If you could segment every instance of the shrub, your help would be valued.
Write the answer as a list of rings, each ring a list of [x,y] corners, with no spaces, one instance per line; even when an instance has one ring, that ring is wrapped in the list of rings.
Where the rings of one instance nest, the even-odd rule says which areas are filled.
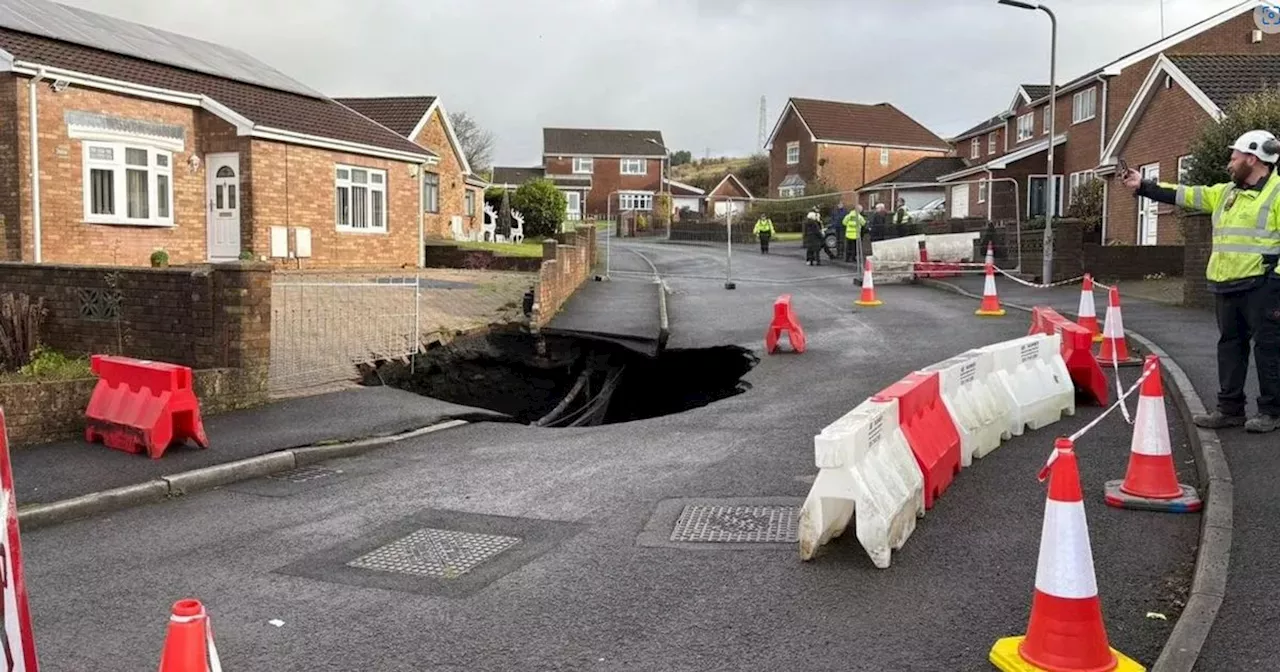
[[[517,189],[511,200],[511,206],[522,213],[524,217],[524,234],[526,238],[549,237],[558,232],[566,216],[567,198],[551,181],[543,179],[529,181]]]
[[[1191,146],[1191,165],[1187,181],[1191,184],[1217,184],[1231,181],[1226,169],[1231,153],[1229,147],[1237,137],[1247,131],[1258,129],[1280,134],[1280,89],[1269,88],[1236,98],[1224,111],[1225,115],[1221,122],[1209,122],[1203,126]]]
[[[1072,195],[1070,204],[1066,213],[1067,218],[1078,219],[1082,221],[1086,230],[1092,230],[1100,226],[1102,218],[1104,191],[1104,182],[1097,178],[1088,180],[1082,185],[1078,186]]]
[[[158,249],[151,254],[150,259],[150,263],[153,268],[163,268],[169,266],[169,257],[168,252],[162,249]]]
[[[29,364],[39,347],[40,331],[47,312],[42,298],[32,301],[29,295],[8,293],[0,296],[0,372],[14,371]]]

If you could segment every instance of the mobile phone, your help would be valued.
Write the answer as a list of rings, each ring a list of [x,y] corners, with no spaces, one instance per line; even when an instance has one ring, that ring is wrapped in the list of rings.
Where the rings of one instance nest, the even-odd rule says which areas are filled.
[[[1122,158],[1118,158],[1118,168],[1122,176],[1127,174],[1129,171],[1129,167],[1126,161]]]

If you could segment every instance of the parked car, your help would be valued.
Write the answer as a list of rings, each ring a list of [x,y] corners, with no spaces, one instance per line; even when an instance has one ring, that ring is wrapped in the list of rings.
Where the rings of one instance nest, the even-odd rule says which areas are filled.
[[[946,200],[944,196],[933,200],[927,203],[919,209],[907,211],[914,222],[927,222],[936,220],[945,216],[946,210]]]

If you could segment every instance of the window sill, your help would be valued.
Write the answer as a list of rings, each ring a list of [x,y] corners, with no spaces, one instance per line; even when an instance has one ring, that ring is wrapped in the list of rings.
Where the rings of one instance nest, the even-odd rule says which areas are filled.
[[[389,232],[385,229],[360,229],[340,226],[336,228],[336,233],[364,235],[385,235]]]
[[[91,225],[121,226],[128,227],[151,228],[175,228],[176,224],[172,222],[137,220],[132,220],[112,218],[87,218],[82,220],[84,224]]]
[[[1096,118],[1096,114],[1095,116],[1091,116],[1083,119],[1077,120],[1073,120],[1072,125],[1082,124],[1093,120]]]

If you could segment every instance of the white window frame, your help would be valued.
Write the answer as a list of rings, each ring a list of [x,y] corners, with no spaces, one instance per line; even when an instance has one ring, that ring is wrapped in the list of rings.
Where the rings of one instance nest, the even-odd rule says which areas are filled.
[[[388,232],[389,208],[387,197],[387,185],[388,173],[384,170],[345,164],[335,164],[335,201],[341,191],[346,190],[348,207],[350,211],[347,224],[342,223],[340,210],[336,201],[335,204],[335,226],[337,231],[347,233],[371,233],[384,234]],[[354,224],[357,215],[354,210],[355,194],[360,187],[367,190],[363,209],[364,225]],[[380,193],[382,197],[381,221],[375,221],[374,212],[374,192]],[[365,183],[355,182],[355,174],[362,171],[366,174]],[[374,178],[382,180],[377,183]]]
[[[880,165],[884,167],[888,166],[890,162],[890,152],[889,148],[885,147],[880,149]]]
[[[1177,158],[1177,183],[1185,185],[1187,184],[1187,173],[1191,170],[1193,157],[1190,155],[1185,155]]]
[[[805,192],[805,186],[791,186],[787,187],[779,187],[779,198],[795,198],[804,196]]]
[[[582,192],[574,191],[565,191],[566,201],[566,216],[568,220],[575,221],[581,219],[582,211]],[[571,197],[577,197],[578,203],[578,208],[573,208],[571,201]]]
[[[1017,141],[1022,142],[1031,138],[1034,136],[1034,113],[1030,112],[1022,115],[1017,118]]]
[[[618,212],[624,212],[633,210],[647,212],[653,210],[653,202],[654,196],[653,192],[643,191],[622,191],[618,193]]]
[[[594,159],[591,157],[574,157],[572,160],[572,174],[592,174],[594,169]]]
[[[638,175],[642,176],[647,174],[647,160],[642,158],[622,158],[620,161],[620,175]]]
[[[877,192],[870,192],[868,196],[868,206],[874,208],[879,202],[880,192],[876,191]]]
[[[988,155],[995,155],[997,148],[997,137],[998,135],[996,131],[993,131],[988,134],[987,151]]]
[[[1066,209],[1065,194],[1064,194],[1066,182],[1062,175],[1055,175],[1054,179],[1055,190],[1054,195],[1056,203],[1056,213],[1053,217],[1060,217],[1065,213]],[[1027,196],[1026,200],[1027,204],[1026,216],[1029,218],[1035,216],[1031,214],[1031,201],[1032,185],[1035,179],[1047,180],[1047,175],[1043,174],[1037,174],[1027,176]],[[1052,209],[1047,206],[1047,210]]]
[[[1097,95],[1097,87],[1091,87],[1084,91],[1078,92],[1073,95],[1073,124],[1083,123],[1096,117]]]
[[[973,138],[971,141],[971,146],[970,159],[978,159],[982,153],[980,151],[981,147],[980,138]]]
[[[475,214],[476,191],[467,188],[464,195],[464,211],[467,216],[474,216]]]
[[[988,183],[985,179],[978,182],[977,197],[977,203],[981,204],[986,202],[988,187]]]
[[[85,223],[133,226],[174,227],[174,217],[173,154],[169,150],[157,148],[141,141],[108,142],[84,140],[82,144],[82,173],[83,211]],[[147,217],[128,217],[128,188],[127,177],[129,171],[142,171],[146,172],[147,198]],[[91,177],[94,170],[112,171],[112,214],[94,214],[93,210]],[[126,160],[127,150],[146,151],[147,166],[127,165]],[[167,216],[159,216],[160,190],[157,185],[159,176],[166,176],[167,188],[164,194],[168,208]],[[111,151],[111,160],[89,158],[95,149]]]
[[[797,165],[800,161],[800,150],[798,141],[795,141],[786,143],[786,165]]]
[[[1047,105],[1043,108],[1042,129],[1042,135],[1046,135],[1050,132],[1051,118],[1051,106]]]
[[[440,174],[430,171],[423,171],[424,208],[425,212],[433,214],[439,214],[440,210]],[[433,176],[435,180],[432,186],[435,189],[429,190],[427,182],[428,176]]]
[[[1069,175],[1069,184],[1066,203],[1068,209],[1074,200],[1074,195],[1076,190],[1081,187],[1087,185],[1094,176],[1093,171],[1086,170],[1074,172]]]

